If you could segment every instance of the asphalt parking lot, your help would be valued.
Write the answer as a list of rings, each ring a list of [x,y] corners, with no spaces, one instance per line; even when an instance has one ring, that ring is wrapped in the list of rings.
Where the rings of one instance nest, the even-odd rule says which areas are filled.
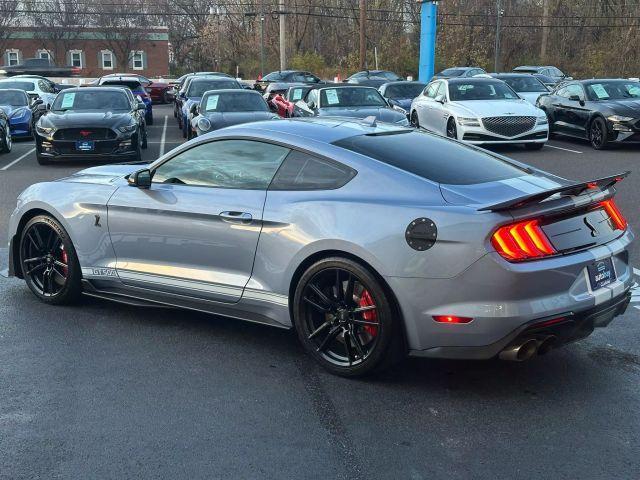
[[[49,307],[38,302],[21,280],[0,278],[0,479],[244,478],[411,479],[640,478],[640,289],[626,314],[585,340],[526,363],[440,361],[411,359],[377,378],[349,380],[328,375],[304,354],[293,333],[218,317],[166,309],[142,309],[90,299],[75,307]],[[627,147],[596,153],[587,143],[554,139],[539,153],[516,147],[495,148],[500,153],[572,179],[585,180],[629,170],[634,173],[619,186],[618,204],[637,233],[640,229],[640,147]],[[37,165],[32,142],[16,142],[12,154],[0,156],[0,238],[6,238],[7,223],[17,195],[31,183],[62,177],[87,166],[83,164]],[[155,107],[155,125],[149,128],[149,148],[143,156],[150,161],[183,142],[169,106]],[[640,268],[640,241],[631,250],[631,261]],[[6,265],[6,249],[1,249],[0,270]]]

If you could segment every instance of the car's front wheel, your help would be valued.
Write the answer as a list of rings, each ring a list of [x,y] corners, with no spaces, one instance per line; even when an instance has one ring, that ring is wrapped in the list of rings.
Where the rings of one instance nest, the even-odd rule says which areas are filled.
[[[589,136],[591,144],[595,150],[600,150],[608,148],[608,137],[607,128],[605,122],[602,118],[596,118],[591,122],[590,129],[590,134]]]
[[[451,138],[456,139],[458,138],[457,129],[456,123],[454,118],[452,117],[448,120],[447,124],[446,133],[447,137]]]
[[[410,117],[412,126],[413,126],[418,129],[420,128],[419,118],[417,112],[415,111],[413,111]]]
[[[12,139],[10,131],[8,124],[0,134],[0,153],[10,153],[12,149]]]
[[[28,286],[41,301],[52,304],[70,304],[77,300],[81,292],[81,273],[75,249],[66,231],[55,219],[47,215],[38,215],[27,222],[22,231],[20,243],[20,264],[23,276]]]
[[[344,376],[358,376],[387,367],[401,356],[402,340],[399,319],[384,287],[370,271],[358,263],[346,258],[333,257],[318,261],[307,269],[300,279],[294,295],[294,321],[299,338],[306,350],[324,367],[332,373]]]

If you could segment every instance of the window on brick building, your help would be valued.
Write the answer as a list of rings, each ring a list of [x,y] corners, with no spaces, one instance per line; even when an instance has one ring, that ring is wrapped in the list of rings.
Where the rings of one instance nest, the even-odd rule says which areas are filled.
[[[51,60],[51,55],[49,51],[45,50],[38,50],[37,53],[37,58]]]
[[[19,51],[17,50],[7,50],[6,53],[6,59],[7,65],[11,66],[20,64],[19,63]]]
[[[84,67],[82,57],[82,51],[78,50],[71,50],[70,53],[70,62],[71,66],[75,67],[82,68]]]
[[[107,70],[113,70],[114,66],[114,59],[113,54],[111,51],[103,50],[101,53],[101,65],[102,69]]]
[[[143,70],[144,68],[144,52],[142,51],[137,51],[132,53],[132,68],[135,70]]]

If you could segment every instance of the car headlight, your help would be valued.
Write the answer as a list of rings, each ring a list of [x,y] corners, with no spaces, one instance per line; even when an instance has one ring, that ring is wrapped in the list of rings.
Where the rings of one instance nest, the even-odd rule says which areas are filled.
[[[546,115],[545,116],[537,117],[537,125],[547,125],[548,123],[548,119]]]
[[[204,118],[200,118],[197,122],[197,126],[199,130],[204,131],[208,131],[211,127],[211,123],[208,119],[203,117]]]
[[[25,107],[17,109],[10,114],[9,117],[13,119],[20,118],[27,115],[28,109]]]
[[[391,107],[395,110],[405,115],[407,114],[407,111],[401,107],[395,104]]]
[[[457,119],[457,123],[462,126],[480,127],[480,122],[478,118],[468,117],[458,117]]]
[[[47,136],[51,135],[55,132],[55,128],[51,127],[44,127],[37,125],[36,130],[38,134]]]
[[[136,123],[132,125],[128,125],[122,126],[117,128],[118,131],[122,133],[131,133],[135,131],[137,127]]]
[[[608,117],[608,120],[614,123],[625,122],[627,122],[633,120],[633,117],[629,117],[617,115],[613,115]]]

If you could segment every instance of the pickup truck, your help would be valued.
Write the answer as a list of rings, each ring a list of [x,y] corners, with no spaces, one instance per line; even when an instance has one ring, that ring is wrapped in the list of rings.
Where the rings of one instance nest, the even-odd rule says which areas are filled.
[[[22,75],[26,74],[33,75],[39,75],[53,77],[67,77],[79,75],[81,71],[80,67],[67,66],[63,67],[59,67],[52,63],[51,59],[41,58],[30,58],[25,60],[21,65],[3,66],[0,67],[0,74],[3,73],[7,76]]]

